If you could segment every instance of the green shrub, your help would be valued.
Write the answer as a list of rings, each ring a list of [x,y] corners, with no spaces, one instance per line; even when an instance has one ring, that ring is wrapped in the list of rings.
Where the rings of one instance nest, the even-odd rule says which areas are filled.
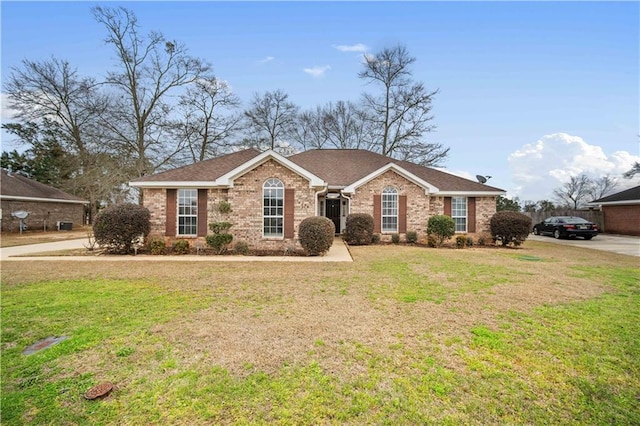
[[[500,240],[503,246],[513,245],[518,246],[524,242],[530,233],[532,221],[530,217],[518,212],[506,211],[500,211],[493,215],[490,221],[491,234],[494,240]]]
[[[455,223],[453,219],[449,216],[445,215],[436,215],[429,218],[427,226],[427,231],[429,235],[433,235],[436,240],[436,246],[441,246],[445,240],[450,239],[455,233]]]
[[[160,237],[155,237],[150,240],[149,246],[150,252],[153,255],[158,255],[165,254],[166,248],[166,244],[164,238]]]
[[[363,213],[355,213],[347,216],[345,227],[345,239],[348,244],[355,245],[369,245],[373,240],[374,221],[373,216]]]
[[[371,243],[376,244],[380,243],[381,239],[381,238],[380,234],[376,233],[374,234],[373,234],[371,239]]]
[[[427,237],[427,246],[433,248],[438,247],[438,238],[433,234],[428,234]]]
[[[322,254],[329,250],[334,241],[335,227],[333,221],[325,217],[316,216],[306,218],[300,223],[299,230],[299,240],[301,245],[308,254],[313,256]]]
[[[474,240],[472,236],[467,236],[466,243],[467,246],[469,247],[473,247],[474,245]]]
[[[391,237],[391,240],[393,244],[399,244],[400,242],[400,235],[397,233],[393,233]]]
[[[209,229],[216,234],[225,233],[232,227],[232,224],[228,222],[216,222],[214,223],[210,223],[209,225]]]
[[[412,244],[413,244],[417,243],[418,239],[418,235],[416,231],[407,231],[406,236],[406,242]]]
[[[234,249],[235,253],[243,255],[247,255],[249,252],[249,245],[244,241],[237,241],[234,246]]]
[[[185,254],[189,254],[190,250],[189,243],[187,240],[183,239],[178,239],[173,243],[173,247],[172,248],[174,253],[180,255]]]
[[[93,230],[95,241],[109,253],[128,254],[132,252],[135,243],[146,238],[150,231],[150,214],[149,210],[142,206],[130,203],[111,205],[101,211],[96,218]]]
[[[463,247],[464,249],[467,244],[467,242],[468,240],[466,235],[457,235],[456,238],[456,248],[462,249]]]
[[[210,234],[205,237],[207,245],[215,250],[216,254],[221,254],[225,252],[228,244],[232,243],[233,237],[231,234],[223,233],[219,233],[217,234]]]
[[[222,200],[218,203],[218,211],[223,214],[227,214],[231,212],[232,212],[231,205],[228,201]]]
[[[222,254],[227,250],[227,246],[232,242],[233,236],[227,232],[232,226],[232,224],[228,222],[217,222],[209,224],[209,229],[214,233],[211,235],[207,235],[205,239],[208,246],[214,249],[217,254]]]

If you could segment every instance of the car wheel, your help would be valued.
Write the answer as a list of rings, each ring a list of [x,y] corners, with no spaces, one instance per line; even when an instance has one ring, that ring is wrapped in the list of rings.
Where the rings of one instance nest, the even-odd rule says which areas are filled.
[[[559,239],[560,239],[561,235],[560,236],[560,232],[557,228],[554,232],[554,238]]]
[[[540,235],[539,229],[536,227],[534,227],[533,230],[534,235]]]

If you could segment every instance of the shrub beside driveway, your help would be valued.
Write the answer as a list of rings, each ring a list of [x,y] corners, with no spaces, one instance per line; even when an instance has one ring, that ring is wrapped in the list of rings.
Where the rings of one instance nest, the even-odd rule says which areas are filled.
[[[132,269],[115,262],[70,263],[66,261],[35,263],[26,268],[19,262],[2,262],[2,424],[147,424],[154,423],[215,424],[219,423],[344,424],[566,424],[639,423],[640,367],[640,278],[636,258],[586,250],[578,257],[561,246],[526,241],[522,249],[433,249],[391,246],[350,247],[356,262],[335,264],[242,263],[140,262]],[[65,335],[68,339],[46,350],[25,357],[21,350],[43,337]],[[108,380],[117,387],[105,400],[89,402],[81,397],[87,389]]]

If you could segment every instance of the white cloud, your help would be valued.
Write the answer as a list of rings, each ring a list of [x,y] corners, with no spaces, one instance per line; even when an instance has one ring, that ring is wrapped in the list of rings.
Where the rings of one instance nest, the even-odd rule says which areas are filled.
[[[4,93],[0,93],[0,119],[2,123],[6,123],[11,121],[17,112],[9,107],[9,102],[8,95]]]
[[[271,62],[275,60],[275,57],[271,56],[267,56],[267,57],[263,59],[258,61],[258,63],[263,64]]]
[[[334,48],[342,52],[365,52],[369,49],[368,48],[367,46],[361,43],[356,43],[358,44],[350,45],[333,45]]]
[[[304,68],[304,72],[314,77],[323,77],[326,72],[332,68],[328,65],[324,65],[326,66],[318,66],[310,68]]]
[[[593,178],[600,178],[606,175],[618,178],[623,173],[630,169],[635,161],[640,161],[640,156],[636,156],[624,151],[618,151],[608,154],[599,146],[589,144],[580,137],[562,133],[556,133],[544,136],[534,143],[527,144],[509,155],[508,160],[514,188],[509,188],[509,196],[518,196],[522,200],[540,200],[553,198],[553,190],[561,186],[573,176],[585,174]],[[632,183],[627,180],[619,178],[619,189]]]

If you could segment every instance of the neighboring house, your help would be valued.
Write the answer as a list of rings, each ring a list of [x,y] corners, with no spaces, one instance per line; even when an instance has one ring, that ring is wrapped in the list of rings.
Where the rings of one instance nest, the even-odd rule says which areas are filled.
[[[605,232],[615,234],[640,236],[640,186],[637,186],[593,201],[589,204],[600,206],[603,213],[604,229]]]
[[[457,232],[471,234],[488,231],[490,218],[496,211],[496,196],[504,194],[502,190],[431,168],[393,159],[365,150],[311,150],[288,157],[284,157],[272,151],[261,152],[250,149],[134,180],[130,184],[143,190],[144,205],[151,211],[152,233],[166,236],[169,240],[177,238],[202,239],[208,232],[208,223],[220,221],[230,221],[235,241],[241,240],[259,249],[281,249],[296,244],[298,227],[302,220],[311,216],[326,216],[334,222],[337,232],[344,231],[347,214],[366,213],[374,216],[376,233],[380,233],[384,241],[390,239],[392,234],[416,231],[421,237],[426,234],[427,222],[430,216],[444,214],[454,217]],[[232,213],[225,215],[217,209],[221,199],[231,204]]]
[[[0,182],[1,226],[2,231],[18,232],[20,228],[20,219],[11,214],[16,212],[25,211],[29,213],[28,217],[24,220],[29,229],[57,229],[58,223],[63,222],[67,226],[82,225],[84,221],[84,207],[88,202],[58,189],[41,183],[16,173],[12,173],[2,169]]]

